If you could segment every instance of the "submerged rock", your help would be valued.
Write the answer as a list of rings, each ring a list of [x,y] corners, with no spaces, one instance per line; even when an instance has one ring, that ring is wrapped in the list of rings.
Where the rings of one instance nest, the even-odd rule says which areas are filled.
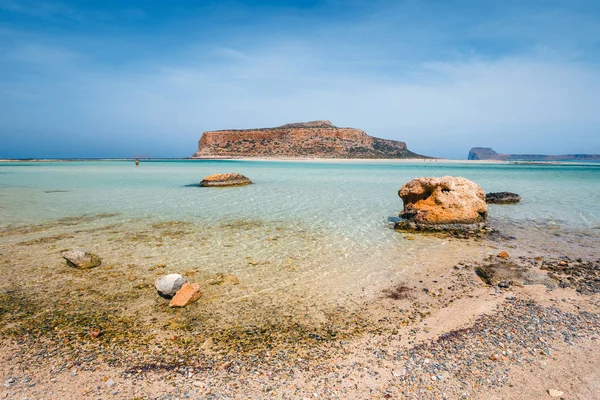
[[[485,201],[485,193],[481,187],[475,183],[462,177],[445,176],[441,178],[426,177],[414,179],[401,187],[398,193],[403,200],[404,208],[400,215],[401,219],[394,228],[401,230],[434,231],[477,231],[485,226],[488,214],[487,205]]]
[[[67,251],[60,254],[66,260],[68,265],[75,268],[82,269],[88,269],[96,267],[101,265],[101,259],[96,255],[92,253],[88,253],[81,249],[73,249],[75,250]]]
[[[240,282],[238,277],[234,275],[230,274],[217,274],[216,278],[213,279],[208,282],[211,285],[218,285],[222,286],[233,285],[238,285]]]
[[[184,307],[193,302],[197,300],[201,295],[199,291],[200,285],[196,284],[185,283],[177,292],[170,302],[170,307]]]
[[[240,186],[245,185],[252,184],[251,180],[243,175],[238,173],[228,173],[224,174],[216,174],[205,177],[200,183],[200,186],[207,187],[213,187],[236,186]]]
[[[158,278],[155,282],[155,286],[159,294],[164,297],[171,298],[177,293],[187,281],[182,275],[178,274],[171,274]]]
[[[492,286],[498,286],[502,288],[508,288],[512,286],[519,286],[537,284],[543,284],[549,289],[553,289],[557,287],[556,280],[541,272],[533,266],[529,265],[521,265],[513,262],[501,260],[502,261],[493,261],[486,264],[477,266],[474,271],[481,279],[485,283]]]
[[[495,192],[491,193],[486,193],[486,202],[489,204],[512,204],[520,202],[521,198],[518,194],[509,192]]]

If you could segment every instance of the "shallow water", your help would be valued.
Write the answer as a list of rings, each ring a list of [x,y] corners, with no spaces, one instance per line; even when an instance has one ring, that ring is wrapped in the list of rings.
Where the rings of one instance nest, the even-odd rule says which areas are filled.
[[[188,309],[201,320],[198,325],[249,325],[263,318],[274,320],[286,316],[312,322],[325,321],[336,306],[349,310],[364,300],[378,296],[384,288],[403,280],[426,265],[456,262],[496,252],[494,243],[442,239],[432,236],[404,235],[388,227],[403,207],[397,192],[400,186],[416,176],[463,176],[480,184],[487,191],[510,191],[519,193],[523,201],[517,205],[490,205],[491,224],[515,239],[500,246],[596,257],[600,223],[600,165],[528,165],[425,162],[401,163],[210,161],[184,161],[143,161],[138,168],[131,162],[0,163],[0,253],[2,273],[8,276],[0,289],[11,287],[32,288],[32,277],[50,293],[89,289],[106,300],[127,293],[127,312],[144,315],[162,310],[162,300],[152,292],[152,281],[162,274],[175,271],[203,284],[202,306]],[[103,260],[103,267],[84,273],[66,268],[59,250],[78,246],[97,253]],[[200,188],[197,184],[205,175],[237,171],[253,179],[254,185],[230,188]],[[242,283],[231,287],[212,286],[207,283],[219,273],[236,274]],[[66,279],[57,284],[57,274]],[[90,304],[97,300],[90,294]]]
[[[130,162],[0,163],[0,187],[2,198],[0,213],[3,223],[36,223],[71,216],[112,212],[121,212],[124,218],[148,218],[154,220],[168,220],[181,219],[202,223],[242,219],[291,222],[298,221],[313,227],[333,228],[351,238],[369,237],[378,230],[371,229],[391,216],[396,216],[403,206],[396,194],[401,185],[414,177],[451,175],[465,177],[478,183],[487,191],[513,191],[522,195],[522,203],[515,207],[491,206],[491,216],[519,220],[553,221],[569,227],[600,228],[600,164],[560,165],[468,164],[433,162],[398,163],[388,162],[360,163],[345,163],[230,161],[189,161],[144,162],[137,168]],[[187,186],[198,183],[207,174],[234,171],[248,175],[257,185],[217,190]]]

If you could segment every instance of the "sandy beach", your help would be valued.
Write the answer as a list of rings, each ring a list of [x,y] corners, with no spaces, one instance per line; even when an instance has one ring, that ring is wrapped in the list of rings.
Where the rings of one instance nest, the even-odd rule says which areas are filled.
[[[263,162],[267,161],[284,162],[312,162],[335,163],[403,163],[426,162],[463,163],[485,164],[486,163],[509,163],[509,162],[494,160],[460,160],[436,158],[429,159],[417,158],[398,159],[398,158],[383,159],[379,158],[357,158],[353,159],[333,158],[301,157],[271,157],[267,158],[253,157],[220,157],[216,156],[214,157],[167,159],[158,158],[156,159],[140,159],[141,162],[148,161],[175,160],[173,161],[194,160],[200,161],[205,160],[238,161],[252,161]],[[134,158],[126,159],[119,158],[117,159],[30,159],[24,160],[8,159],[0,160],[0,162],[66,162],[99,161],[124,161],[129,160],[134,161]]]
[[[498,399],[550,398],[549,389],[564,392],[563,399],[589,399],[598,397],[598,337],[600,327],[598,295],[581,295],[572,288],[556,289],[550,292],[544,286],[534,285],[507,291],[487,287],[475,278],[467,265],[436,279],[441,270],[425,269],[417,281],[404,283],[411,289],[406,299],[383,298],[368,308],[382,322],[378,327],[365,320],[365,332],[341,340],[317,337],[291,349],[274,347],[242,356],[229,349],[194,342],[194,335],[174,330],[173,337],[166,338],[162,347],[139,347],[135,340],[115,346],[108,337],[91,338],[83,332],[63,332],[38,336],[32,333],[7,337],[2,342],[0,372],[5,379],[2,397],[7,398],[150,398],[154,399],[203,398],[448,398]]]

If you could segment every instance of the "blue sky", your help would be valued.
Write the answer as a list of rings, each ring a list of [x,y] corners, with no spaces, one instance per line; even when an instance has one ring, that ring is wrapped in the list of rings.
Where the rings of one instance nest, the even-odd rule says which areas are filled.
[[[277,1],[80,1],[0,0],[0,157],[187,157],[193,153],[204,130],[277,126],[289,122],[328,119],[337,125],[361,128],[373,136],[406,141],[410,149],[421,154],[464,159],[472,146],[487,146],[504,153],[600,153],[600,1],[584,1],[494,1],[291,0]]]

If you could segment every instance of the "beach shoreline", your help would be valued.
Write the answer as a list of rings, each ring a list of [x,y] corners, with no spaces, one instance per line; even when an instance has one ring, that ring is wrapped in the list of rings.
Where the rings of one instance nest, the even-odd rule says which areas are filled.
[[[189,162],[216,161],[272,162],[288,162],[311,163],[334,164],[431,164],[437,163],[454,164],[483,165],[489,164],[496,165],[597,165],[600,163],[593,161],[588,162],[576,161],[520,161],[486,160],[450,159],[438,158],[408,158],[404,159],[392,158],[388,159],[376,158],[326,158],[304,157],[219,157],[155,158],[111,158],[71,159],[67,158],[63,159],[0,159],[0,163],[51,163],[84,162],[102,162],[121,161],[126,162],[138,160],[142,162],[179,161]]]
[[[375,158],[371,159],[329,158],[297,157],[263,157],[259,158],[251,157],[204,157],[202,158],[138,158],[140,162],[148,161],[152,162],[163,161],[185,161],[192,162],[196,161],[200,162],[205,161],[233,161],[256,162],[291,162],[310,163],[339,164],[409,164],[422,163],[427,164],[439,162],[440,163],[463,164],[513,164],[516,162],[508,162],[497,160],[460,160],[435,158],[429,159],[414,158],[408,159],[385,159]],[[0,159],[0,163],[54,163],[77,162],[98,162],[121,161],[133,161],[137,158],[99,158],[97,159],[25,159],[21,160],[13,159]],[[535,164],[546,164],[541,162]]]

